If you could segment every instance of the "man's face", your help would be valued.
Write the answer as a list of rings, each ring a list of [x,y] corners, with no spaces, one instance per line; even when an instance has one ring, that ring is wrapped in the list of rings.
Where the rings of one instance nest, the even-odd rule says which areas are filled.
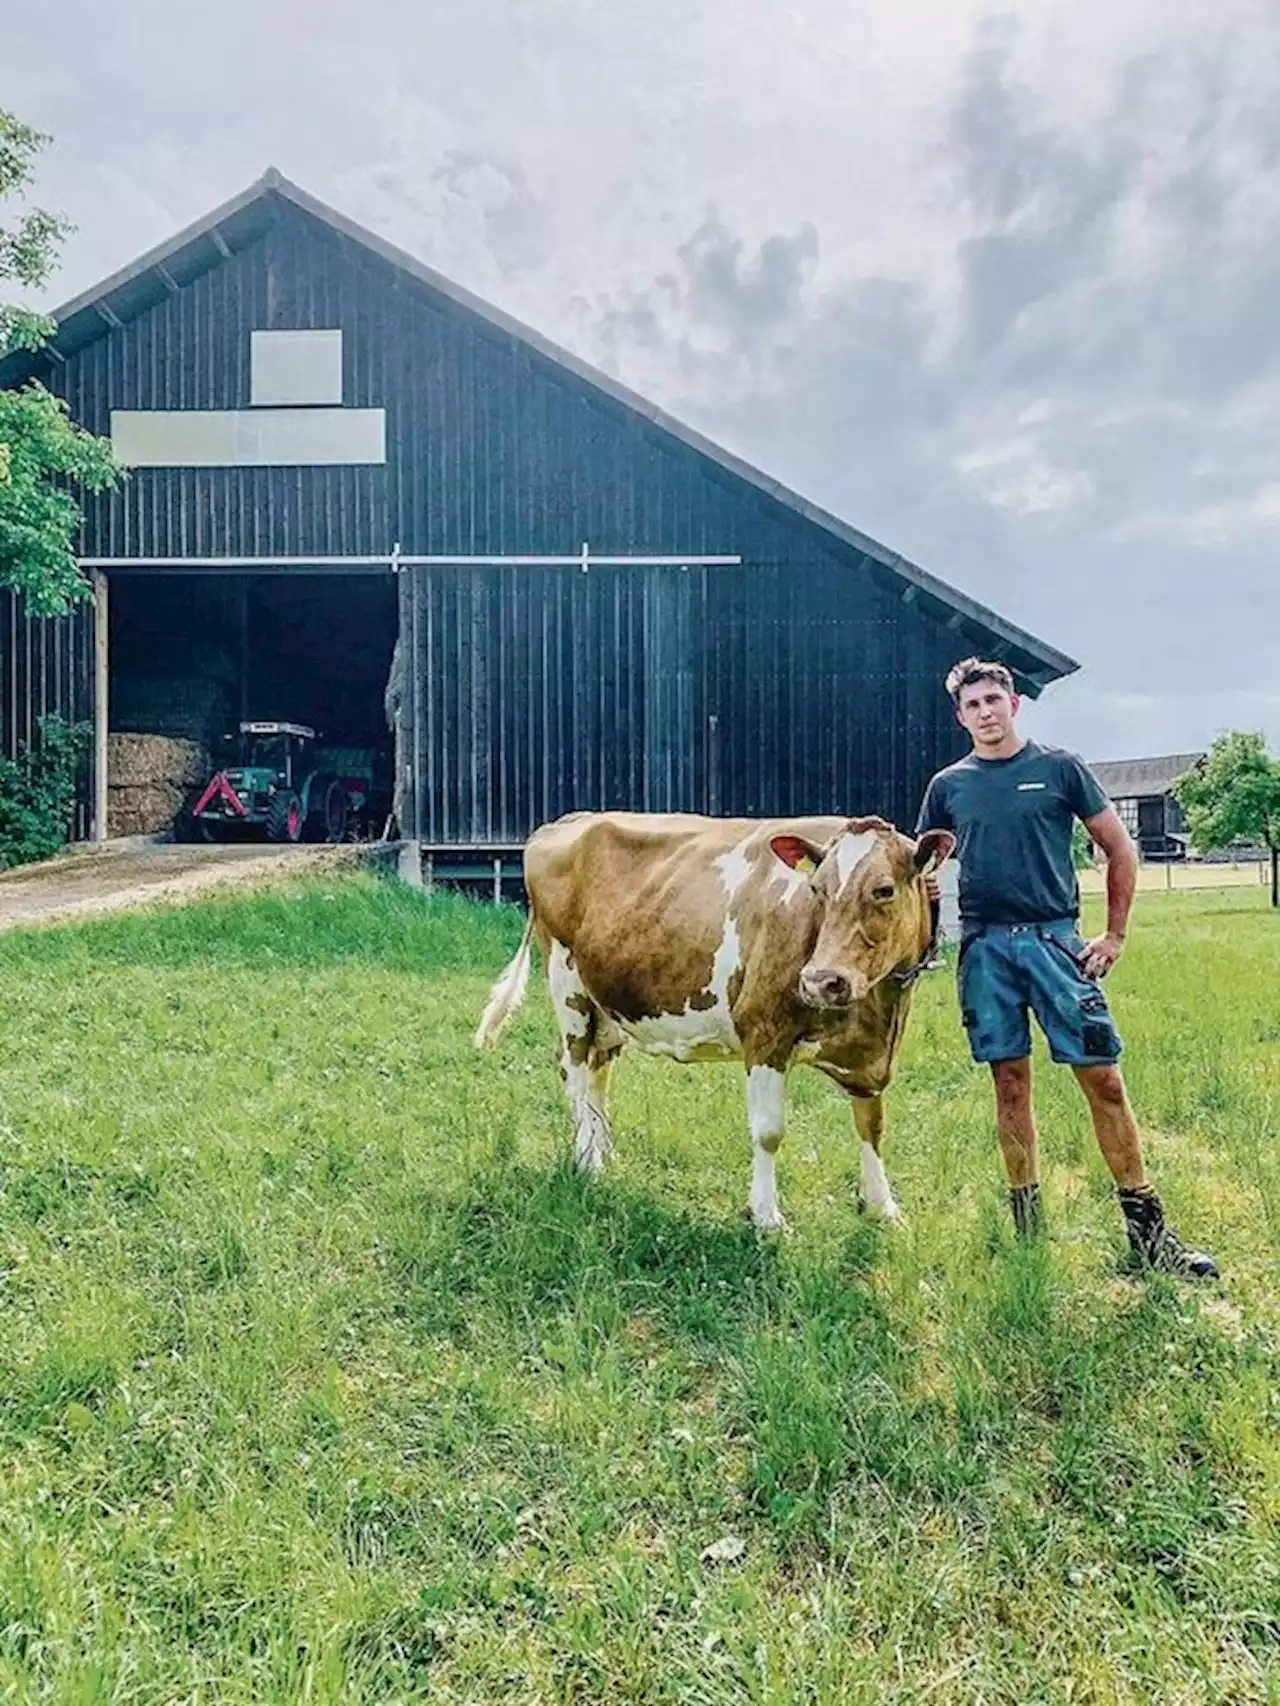
[[[982,679],[961,688],[958,710],[958,719],[977,747],[997,747],[1011,735],[1020,703],[1020,696],[1009,692],[994,680]]]

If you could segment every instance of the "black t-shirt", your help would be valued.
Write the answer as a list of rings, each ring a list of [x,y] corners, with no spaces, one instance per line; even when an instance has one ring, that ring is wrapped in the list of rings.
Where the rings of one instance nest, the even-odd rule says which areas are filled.
[[[1107,796],[1085,763],[1077,755],[1028,740],[1016,755],[1002,759],[984,759],[971,754],[936,774],[928,785],[916,827],[917,836],[932,828],[946,828],[956,833],[961,918],[972,923],[1036,923],[1079,916],[1079,891],[1071,851],[1073,820],[1095,816],[1109,805]]]

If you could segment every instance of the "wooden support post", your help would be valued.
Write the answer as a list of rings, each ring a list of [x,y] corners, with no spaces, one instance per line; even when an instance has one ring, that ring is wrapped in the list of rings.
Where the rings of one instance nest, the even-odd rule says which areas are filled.
[[[502,897],[502,861],[500,853],[494,857],[494,904],[500,904]]]
[[[95,612],[94,635],[94,801],[92,839],[99,843],[107,840],[109,792],[108,764],[109,698],[109,611],[108,578],[106,572],[96,568],[92,573]]]
[[[412,887],[422,887],[423,883],[421,847],[416,838],[406,838],[400,842],[398,861],[398,876]]]

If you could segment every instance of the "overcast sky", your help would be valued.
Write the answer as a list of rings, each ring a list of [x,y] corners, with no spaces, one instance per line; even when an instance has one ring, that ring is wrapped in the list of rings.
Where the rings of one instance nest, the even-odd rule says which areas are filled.
[[[1031,0],[999,12],[969,0],[793,0],[790,5],[584,0],[222,0],[218,7],[163,0],[62,0],[56,37],[31,6],[6,23],[0,103],[56,135],[42,162],[38,198],[77,222],[52,299],[64,300],[248,184],[269,165],[621,378],[789,484],[1075,657],[1084,667],[1027,713],[1028,731],[1100,758],[1197,749],[1224,727],[1262,728],[1280,746],[1280,12],[1259,0],[1192,0]]]

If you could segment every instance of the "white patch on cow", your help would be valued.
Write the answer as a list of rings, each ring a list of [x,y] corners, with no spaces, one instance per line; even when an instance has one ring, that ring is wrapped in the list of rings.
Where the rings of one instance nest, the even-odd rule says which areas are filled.
[[[731,900],[751,875],[752,866],[747,856],[747,850],[750,845],[750,837],[741,842],[727,853],[720,856],[714,862],[725,888],[727,897]]]
[[[747,1103],[749,1127],[752,1139],[753,1165],[749,1204],[754,1223],[760,1230],[776,1230],[784,1224],[776,1193],[775,1153],[785,1131],[786,1079],[783,1073],[771,1067],[756,1065],[749,1070],[747,1078]]]
[[[707,994],[715,998],[711,1004],[695,1007],[690,1001],[681,1013],[669,1013],[619,1021],[627,1035],[647,1053],[668,1056],[682,1062],[733,1058],[740,1054],[741,1043],[733,1023],[728,998],[729,981],[741,965],[741,945],[736,921],[726,917],[723,936],[715,954],[709,988],[696,999],[702,1002]]]
[[[873,831],[864,831],[854,835],[844,835],[838,842],[836,851],[838,882],[838,892],[842,892],[862,862],[874,849],[877,843],[877,834]]]
[[[548,961],[548,985],[562,1041],[562,1060],[574,1131],[574,1163],[582,1172],[600,1173],[613,1146],[606,1101],[607,1070],[593,1070],[586,1061],[575,1062],[570,1042],[587,1037],[590,1027],[590,1014],[581,1010],[581,1001],[590,999],[585,986],[571,962],[568,949],[558,941],[552,941]]]
[[[780,885],[784,891],[781,897],[782,903],[786,903],[810,886],[808,878],[805,873],[789,866],[775,856],[773,869],[767,885],[770,890],[775,885]]]
[[[548,986],[562,1035],[584,1036],[588,1028],[588,1016],[575,1005],[570,1005],[570,997],[582,997],[586,995],[585,987],[570,961],[569,949],[554,939],[551,943],[548,964]]]
[[[873,1219],[889,1221],[899,1218],[901,1211],[892,1193],[880,1156],[871,1143],[863,1141],[861,1145],[861,1166],[864,1202],[867,1215]]]

